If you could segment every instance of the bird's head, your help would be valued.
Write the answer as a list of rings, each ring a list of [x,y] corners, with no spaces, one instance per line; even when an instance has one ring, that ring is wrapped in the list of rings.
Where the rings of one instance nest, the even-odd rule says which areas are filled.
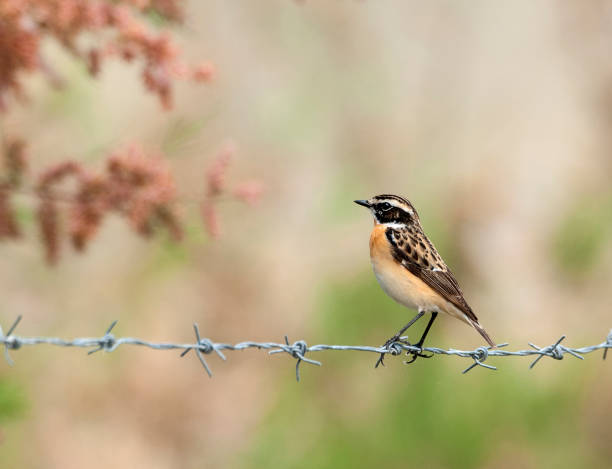
[[[354,202],[367,208],[369,208],[374,217],[376,224],[395,225],[411,226],[415,224],[419,225],[419,218],[417,212],[409,201],[399,196],[386,194],[375,196],[367,200],[355,200]]]

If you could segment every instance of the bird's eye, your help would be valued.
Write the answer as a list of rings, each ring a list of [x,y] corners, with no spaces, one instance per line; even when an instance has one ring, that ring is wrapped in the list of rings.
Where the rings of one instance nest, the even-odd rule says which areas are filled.
[[[381,210],[386,211],[392,208],[391,204],[385,202],[380,205]]]

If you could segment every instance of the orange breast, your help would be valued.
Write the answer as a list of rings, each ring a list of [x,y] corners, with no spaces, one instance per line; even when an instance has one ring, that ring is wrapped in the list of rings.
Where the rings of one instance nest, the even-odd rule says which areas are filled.
[[[377,260],[388,259],[392,260],[390,244],[386,236],[386,227],[381,224],[376,224],[371,234],[369,243],[370,249],[370,256],[373,263],[375,259]]]
[[[386,229],[384,225],[375,225],[370,238],[370,253],[373,270],[378,281],[385,292],[397,302],[411,309],[421,309],[429,311],[445,312],[465,321],[464,315],[424,282],[395,260],[392,255],[391,246],[385,234]]]

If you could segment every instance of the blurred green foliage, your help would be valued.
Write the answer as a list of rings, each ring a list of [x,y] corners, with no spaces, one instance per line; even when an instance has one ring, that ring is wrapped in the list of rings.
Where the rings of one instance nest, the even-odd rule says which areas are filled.
[[[218,115],[218,109],[211,109],[199,118],[193,119],[178,118],[172,121],[165,132],[161,145],[161,149],[165,156],[172,158],[181,157],[181,151],[185,148],[197,141],[198,137],[209,123]]]
[[[552,467],[556,464],[566,467],[605,467],[604,459],[588,449],[587,436],[576,431],[576,422],[580,417],[580,395],[583,384],[576,374],[584,371],[584,365],[575,369],[568,363],[558,375],[550,376],[543,383],[527,370],[525,363],[504,361],[502,370],[495,372],[476,369],[466,375],[459,373],[465,364],[453,359],[420,359],[410,366],[402,365],[400,358],[388,357],[386,367],[373,368],[376,357],[366,354],[336,352],[312,356],[324,362],[323,368],[302,367],[302,380],[298,385],[286,374],[274,405],[262,423],[260,435],[244,458],[243,467],[326,468],[344,468],[390,466],[469,468],[499,463],[499,454],[528,453],[529,463],[515,459],[508,467]],[[324,292],[318,313],[319,325],[314,337],[322,343],[381,343],[407,320],[411,313],[392,302],[379,288],[370,272],[345,282],[333,285]],[[434,327],[430,343],[441,344]]]
[[[600,255],[609,242],[612,232],[612,194],[605,197],[587,197],[578,201],[575,206],[570,209],[554,235],[553,244],[553,255],[559,265],[565,273],[574,277],[578,277],[587,273],[596,266]]]
[[[13,381],[5,377],[0,377],[0,422],[3,422],[20,417],[25,412],[26,406],[26,400],[24,391],[22,387]]]
[[[163,28],[167,28],[172,25],[172,21],[167,18],[155,8],[151,8],[145,11],[145,16],[150,25],[160,29]]]

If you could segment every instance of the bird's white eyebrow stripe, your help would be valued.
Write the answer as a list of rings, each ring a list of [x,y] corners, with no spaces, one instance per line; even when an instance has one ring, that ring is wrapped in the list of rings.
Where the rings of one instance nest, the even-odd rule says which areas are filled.
[[[386,202],[393,206],[394,207],[404,210],[406,209],[406,204],[399,201],[395,199],[389,198],[387,199],[383,199],[378,202]]]
[[[401,204],[407,204],[408,202],[407,200],[401,197],[394,195],[388,194],[384,194],[386,195],[380,195],[375,197],[376,200],[381,202],[383,201],[392,202],[390,201],[398,202]]]
[[[387,199],[382,199],[378,201],[381,202],[386,202],[390,204],[392,206],[413,216],[414,216],[414,211],[406,201],[402,201],[392,198],[385,198]]]

